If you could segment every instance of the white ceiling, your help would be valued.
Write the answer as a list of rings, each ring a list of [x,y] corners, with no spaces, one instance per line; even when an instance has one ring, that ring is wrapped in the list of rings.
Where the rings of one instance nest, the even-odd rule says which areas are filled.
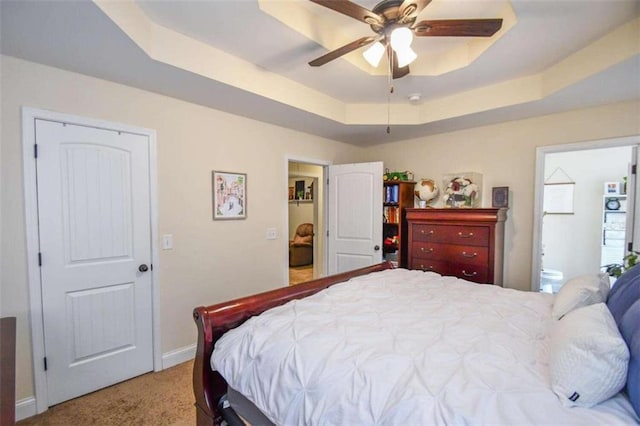
[[[579,108],[640,99],[640,2],[636,0],[489,0],[433,0],[417,19],[505,17],[505,26],[490,42],[456,38],[416,38],[412,45],[420,57],[411,75],[394,81],[394,92],[390,99],[391,133],[387,135],[388,77],[364,64],[359,50],[320,67],[308,67],[307,62],[357,38],[373,34],[367,25],[305,0],[176,0],[123,2],[103,1],[23,1],[1,0],[1,49],[4,54],[110,80],[298,130],[358,145],[368,145]],[[436,64],[449,64],[454,56],[471,64],[439,75],[418,75]],[[407,95],[420,92],[423,101],[411,106]],[[372,9],[376,1],[355,0],[360,5]],[[611,39],[609,45],[600,40],[605,36]],[[472,52],[480,51],[484,49],[474,61]]]

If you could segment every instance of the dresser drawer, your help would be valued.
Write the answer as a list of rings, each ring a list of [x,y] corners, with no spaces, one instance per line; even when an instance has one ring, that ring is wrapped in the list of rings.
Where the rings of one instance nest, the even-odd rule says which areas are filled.
[[[466,264],[454,263],[449,263],[448,268],[448,273],[455,276],[469,281],[481,283],[488,283],[488,273],[489,275],[488,267],[484,266]]]
[[[489,271],[487,266],[463,264],[431,259],[423,259],[414,257],[410,260],[409,267],[410,269],[434,272],[447,276],[455,276],[469,281],[481,283],[487,283]]]
[[[467,226],[447,225],[427,224],[415,223],[411,225],[412,241],[434,242],[452,244],[456,244],[472,246],[489,246],[489,228],[484,226]]]
[[[410,261],[409,265],[409,269],[419,270],[426,271],[435,272],[442,275],[447,275],[448,267],[447,262],[430,259],[424,259],[413,257]]]
[[[442,260],[448,262],[469,264],[471,265],[488,266],[489,253],[487,247],[446,244],[442,243],[422,242],[413,242],[411,248],[411,253],[415,258],[424,259]]]

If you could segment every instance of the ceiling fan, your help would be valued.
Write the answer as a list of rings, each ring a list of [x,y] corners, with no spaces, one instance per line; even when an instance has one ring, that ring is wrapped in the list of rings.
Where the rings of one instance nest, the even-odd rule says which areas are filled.
[[[376,35],[362,37],[309,62],[310,66],[320,66],[362,47],[375,43],[363,53],[366,60],[376,68],[385,52],[389,60],[390,73],[394,79],[400,78],[409,74],[409,65],[417,56],[410,46],[413,36],[426,37],[490,37],[502,27],[502,19],[425,20],[415,23],[416,19],[421,12],[432,0],[385,0],[379,3],[371,11],[349,0],[309,0],[313,2],[368,24]]]

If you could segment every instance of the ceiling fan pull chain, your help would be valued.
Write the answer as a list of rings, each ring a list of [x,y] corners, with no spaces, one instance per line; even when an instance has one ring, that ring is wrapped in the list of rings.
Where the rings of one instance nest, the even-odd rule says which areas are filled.
[[[390,134],[390,108],[391,90],[388,94],[388,103],[387,120],[388,124],[386,130],[387,134]]]

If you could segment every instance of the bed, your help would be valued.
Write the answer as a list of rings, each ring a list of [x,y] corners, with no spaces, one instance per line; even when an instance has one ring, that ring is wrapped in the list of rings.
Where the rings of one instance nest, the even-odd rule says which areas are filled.
[[[243,424],[239,415],[252,424],[634,424],[640,423],[640,268],[634,268],[623,275],[612,289],[603,290],[603,277],[583,277],[558,296],[512,290],[490,285],[481,285],[429,272],[395,269],[390,263],[383,264],[194,310],[198,341],[193,380],[198,424]]]

